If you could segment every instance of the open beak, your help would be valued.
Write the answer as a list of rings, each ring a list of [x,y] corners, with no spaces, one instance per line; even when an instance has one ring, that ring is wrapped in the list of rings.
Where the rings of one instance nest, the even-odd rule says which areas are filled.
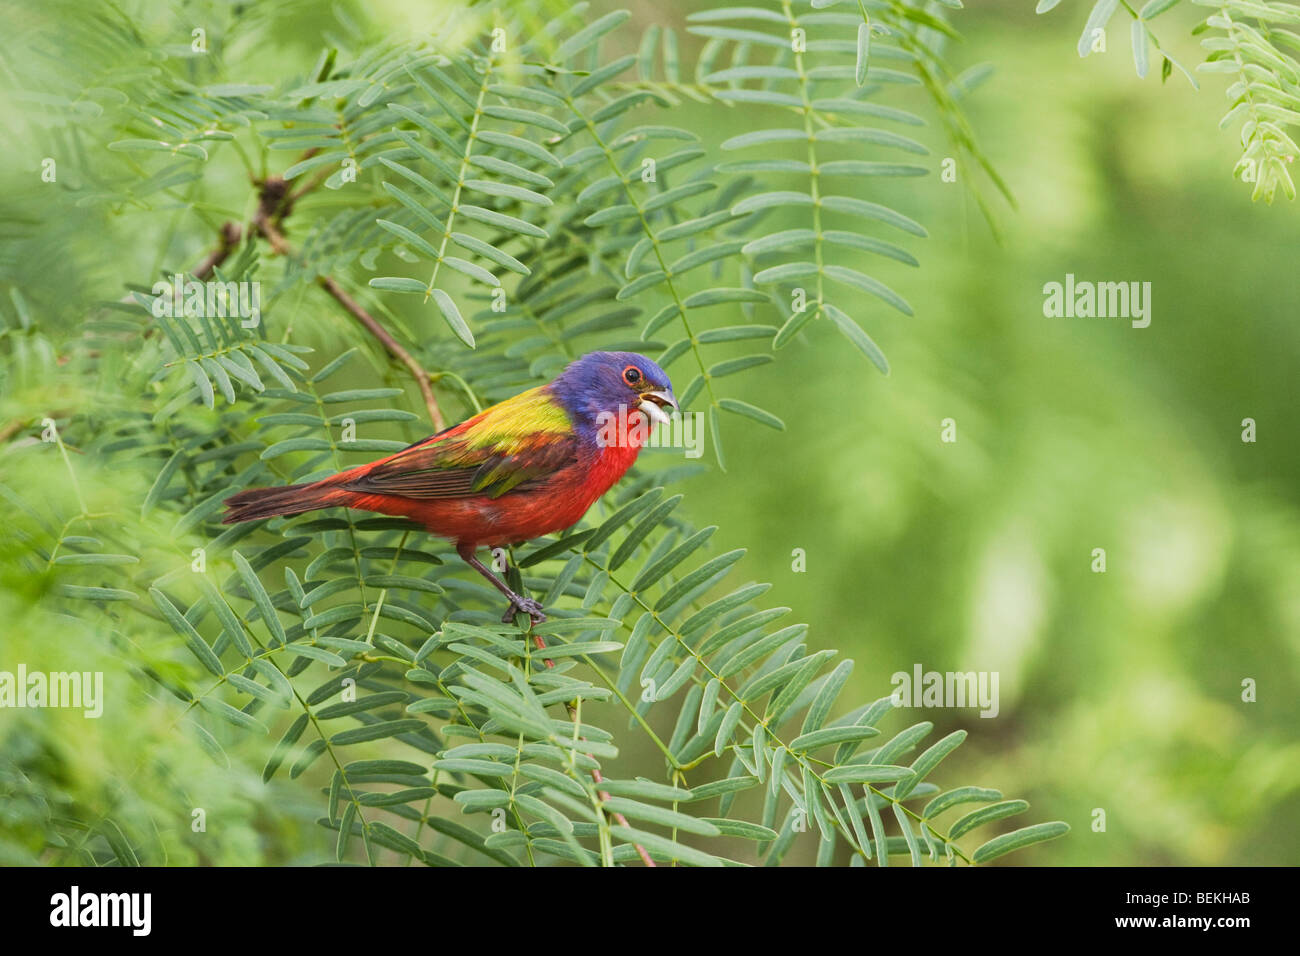
[[[675,410],[679,408],[678,403],[670,391],[664,390],[653,390],[642,393],[638,408],[651,419],[666,425],[670,424],[670,419],[664,408],[669,407]]]

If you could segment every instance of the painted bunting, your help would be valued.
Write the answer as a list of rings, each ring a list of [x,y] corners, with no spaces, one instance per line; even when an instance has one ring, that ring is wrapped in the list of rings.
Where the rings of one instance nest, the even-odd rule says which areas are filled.
[[[460,423],[382,459],[307,484],[248,489],[227,498],[223,523],[236,523],[339,506],[410,518],[432,533],[455,541],[458,555],[493,584],[510,602],[502,621],[509,623],[516,612],[526,613],[536,624],[546,620],[542,604],[515,592],[476,557],[477,548],[513,545],[570,527],[631,467],[655,422],[669,423],[666,408],[678,408],[667,373],[651,360],[631,352],[593,352],[573,362],[551,383],[524,391]]]

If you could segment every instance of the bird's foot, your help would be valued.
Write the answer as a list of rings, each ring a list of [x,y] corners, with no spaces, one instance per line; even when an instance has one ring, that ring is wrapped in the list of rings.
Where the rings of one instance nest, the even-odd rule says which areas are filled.
[[[517,595],[512,598],[510,605],[502,619],[503,623],[513,623],[516,613],[526,613],[533,624],[539,624],[545,622],[547,618],[542,604],[533,599]]]

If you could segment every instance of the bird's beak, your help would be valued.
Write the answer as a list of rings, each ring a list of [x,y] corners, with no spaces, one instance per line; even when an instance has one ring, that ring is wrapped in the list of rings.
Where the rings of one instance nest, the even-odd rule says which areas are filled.
[[[651,419],[666,425],[670,425],[670,418],[663,408],[670,407],[675,410],[679,409],[678,403],[670,391],[664,390],[653,390],[642,393],[638,408]]]

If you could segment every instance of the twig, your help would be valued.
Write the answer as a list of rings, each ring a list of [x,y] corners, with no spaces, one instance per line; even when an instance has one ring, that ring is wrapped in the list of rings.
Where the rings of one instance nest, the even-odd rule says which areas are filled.
[[[28,427],[29,422],[22,418],[17,418],[12,420],[0,429],[0,444],[6,443],[14,436]]]
[[[312,191],[327,181],[332,174],[331,166],[327,166],[288,196],[288,203],[292,204],[304,195]],[[304,160],[316,155],[321,151],[317,148],[312,148],[305,152],[299,161]]]
[[[221,227],[218,246],[210,252],[191,273],[196,279],[203,280],[212,274],[215,268],[221,265],[238,245],[242,237],[242,231],[239,225],[233,222],[227,221]]]
[[[422,368],[414,357],[405,349],[331,277],[322,275],[318,280],[322,287],[373,334],[387,349],[390,353],[407,367],[416,380],[436,431],[442,431],[446,426],[432,390],[429,373]]]
[[[652,868],[657,866],[643,846],[634,843],[634,847],[645,865]],[[612,815],[621,826],[631,829],[629,823],[623,814],[617,811],[612,811]],[[598,768],[593,768],[590,773],[594,782],[598,788],[604,780]],[[545,650],[545,640],[539,635],[533,634],[533,640],[538,650]],[[569,701],[565,705],[571,719],[576,720],[578,715],[575,706]],[[610,798],[610,794],[606,790],[598,789],[597,794],[602,802],[607,802]],[[547,668],[554,668],[554,662],[549,659],[543,659]],[[595,759],[593,755],[588,754],[588,758]],[[586,740],[585,736],[578,739]]]
[[[376,338],[392,356],[405,365],[415,379],[421,393],[431,421],[436,431],[445,429],[445,421],[432,389],[430,375],[419,363],[392,335],[329,275],[319,275],[316,282]],[[279,226],[279,222],[290,212],[294,198],[302,193],[289,195],[286,182],[278,177],[269,177],[262,185],[258,210],[254,215],[252,224],[268,241],[275,253],[294,258],[292,250]]]
[[[646,850],[639,844],[633,843],[635,849],[645,865],[652,868],[657,866]],[[618,823],[622,826],[630,829],[629,822],[621,812],[613,811],[612,814]],[[594,782],[598,787],[604,781],[599,769],[593,768],[590,772]],[[598,789],[598,795],[603,802],[607,802],[611,796],[607,791]]]

